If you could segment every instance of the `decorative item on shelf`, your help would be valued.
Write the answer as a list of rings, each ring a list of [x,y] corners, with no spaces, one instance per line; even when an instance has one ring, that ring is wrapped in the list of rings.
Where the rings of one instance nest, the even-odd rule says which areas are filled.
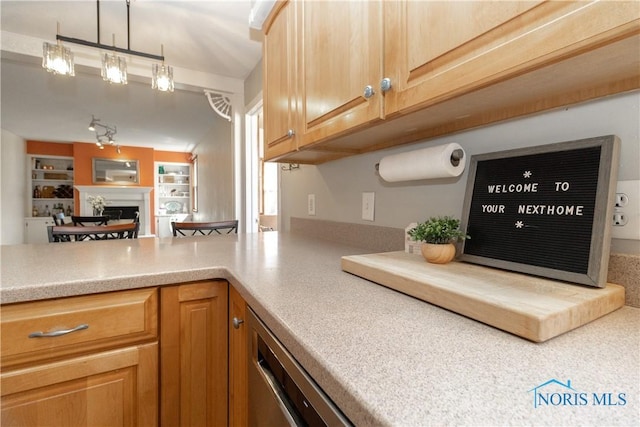
[[[454,259],[456,251],[454,243],[471,237],[460,229],[460,220],[449,216],[443,217],[431,217],[426,222],[418,223],[415,227],[408,231],[413,240],[423,242],[421,249],[422,254],[427,261],[432,263],[443,264],[447,263]]]
[[[73,187],[69,185],[59,185],[54,191],[54,196],[57,198],[66,198],[70,199],[73,198]]]
[[[54,195],[55,187],[51,186],[43,186],[40,193],[41,194],[40,197],[43,198],[52,198],[56,197]]]
[[[102,215],[103,211],[107,204],[107,202],[104,198],[103,196],[99,195],[96,196],[90,195],[87,198],[93,210],[95,216],[96,215]]]
[[[173,214],[180,213],[183,209],[183,207],[181,203],[175,201],[171,201],[165,204],[166,213],[169,214]]]
[[[44,173],[44,179],[59,180],[66,180],[69,178],[68,177],[67,173],[59,173],[51,172],[49,173]]]

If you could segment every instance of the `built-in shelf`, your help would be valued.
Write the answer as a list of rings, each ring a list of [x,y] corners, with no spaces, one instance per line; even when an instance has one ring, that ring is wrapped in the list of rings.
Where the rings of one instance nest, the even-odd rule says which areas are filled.
[[[176,163],[156,162],[155,167],[155,199],[156,215],[159,216],[179,214],[187,214],[191,212],[191,165],[188,163]]]

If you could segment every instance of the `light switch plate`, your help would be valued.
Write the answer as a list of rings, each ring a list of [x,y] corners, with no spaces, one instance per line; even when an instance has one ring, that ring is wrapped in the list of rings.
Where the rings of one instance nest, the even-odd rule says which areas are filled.
[[[313,216],[317,215],[316,214],[316,203],[315,194],[308,194],[308,215]]]
[[[362,220],[374,221],[374,214],[375,196],[375,192],[362,192]]]

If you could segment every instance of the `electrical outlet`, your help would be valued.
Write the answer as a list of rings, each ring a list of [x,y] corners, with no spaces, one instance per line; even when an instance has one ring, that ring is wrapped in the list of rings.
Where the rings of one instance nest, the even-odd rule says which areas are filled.
[[[617,185],[614,210],[612,220],[612,238],[621,239],[640,240],[640,180],[631,180],[629,181],[619,181]]]
[[[628,222],[628,217],[623,213],[621,213],[615,212],[613,216],[613,225],[616,226],[625,226]]]
[[[362,220],[374,221],[374,215],[375,193],[373,192],[362,192]]]
[[[313,216],[317,215],[316,214],[316,203],[315,194],[308,194],[308,215]]]
[[[616,193],[615,202],[615,208],[622,208],[628,205],[629,199],[627,194],[623,193]]]

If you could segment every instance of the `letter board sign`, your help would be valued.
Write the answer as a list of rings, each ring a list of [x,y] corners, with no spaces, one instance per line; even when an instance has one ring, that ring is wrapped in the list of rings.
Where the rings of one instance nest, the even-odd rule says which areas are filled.
[[[619,147],[619,139],[613,135],[600,137],[472,156],[461,225],[471,237],[463,242],[460,260],[598,287],[606,286],[613,208],[616,184]]]

